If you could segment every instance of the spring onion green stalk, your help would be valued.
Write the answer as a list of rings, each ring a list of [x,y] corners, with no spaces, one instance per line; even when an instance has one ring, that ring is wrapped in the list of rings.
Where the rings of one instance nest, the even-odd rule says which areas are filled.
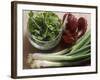
[[[79,49],[74,52],[70,53],[72,52],[68,52],[72,49],[71,48],[67,48],[61,51],[52,53],[45,53],[45,55],[70,55],[79,54],[83,52],[83,54],[85,50],[86,52],[89,48],[90,50],[91,45],[86,45],[88,46],[83,46],[83,47]],[[42,54],[44,53],[40,53],[38,54]]]
[[[69,56],[75,56],[80,55],[84,55],[91,52],[90,49],[88,49],[82,52],[78,52],[74,54],[70,54]]]
[[[50,53],[48,54],[55,55],[62,55],[67,53],[72,50],[71,49],[71,48],[67,48],[63,50],[58,52]]]
[[[60,55],[49,55],[48,53],[48,55],[36,53],[32,55],[33,59],[37,60],[41,60],[54,61],[72,61],[82,59],[90,56],[90,53],[83,55],[79,55],[72,57],[74,56],[70,56]]]
[[[71,53],[83,46],[87,41],[90,37],[90,32],[89,30],[86,34],[85,32],[85,35],[81,37],[85,37],[83,39],[79,41],[76,45],[73,46]]]
[[[90,44],[91,42],[90,38],[92,37],[89,37],[89,39],[87,41],[83,46]]]
[[[74,51],[75,52],[71,52],[65,55],[68,55],[66,56],[76,54],[78,53],[82,54],[80,53],[86,51],[90,49],[91,45],[85,45],[87,46],[83,46],[83,47],[79,49]]]

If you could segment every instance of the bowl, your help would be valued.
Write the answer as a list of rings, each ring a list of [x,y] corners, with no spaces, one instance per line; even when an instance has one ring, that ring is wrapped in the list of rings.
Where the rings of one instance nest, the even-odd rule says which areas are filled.
[[[35,12],[35,13],[31,11],[29,13],[28,26],[27,24],[28,28],[28,38],[31,44],[35,47],[42,50],[49,50],[53,48],[60,42],[62,34],[63,28],[63,23],[62,21],[56,13],[48,11],[39,12]]]

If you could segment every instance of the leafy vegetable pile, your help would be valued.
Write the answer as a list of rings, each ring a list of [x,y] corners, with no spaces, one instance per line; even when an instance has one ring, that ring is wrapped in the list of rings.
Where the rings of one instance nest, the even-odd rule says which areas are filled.
[[[56,14],[52,12],[46,12],[48,11],[40,12],[34,12],[34,14],[31,10],[29,14],[28,27],[29,31],[32,36],[37,39],[43,41],[49,41],[55,39],[58,35],[61,29],[62,23],[62,22]]]

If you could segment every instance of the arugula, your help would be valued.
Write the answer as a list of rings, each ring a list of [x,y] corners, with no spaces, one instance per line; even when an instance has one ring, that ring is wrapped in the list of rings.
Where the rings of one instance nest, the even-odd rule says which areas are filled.
[[[32,36],[33,35],[34,35],[36,39],[43,41],[49,41],[55,39],[58,35],[60,31],[62,24],[62,22],[59,18],[55,13],[49,11],[39,12],[34,12],[34,14],[31,10],[28,15],[29,15],[28,24],[28,29]]]

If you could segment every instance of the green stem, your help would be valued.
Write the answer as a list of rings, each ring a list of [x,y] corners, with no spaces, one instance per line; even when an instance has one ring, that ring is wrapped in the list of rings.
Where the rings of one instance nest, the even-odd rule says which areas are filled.
[[[79,52],[74,54],[68,55],[71,56],[83,55],[87,54],[91,52],[89,48],[88,50],[82,51],[84,52]]]
[[[40,27],[34,19],[33,16],[31,19],[37,27],[38,29],[42,29]]]
[[[58,52],[50,53],[48,54],[55,55],[62,55],[68,53],[71,49],[72,48],[67,48],[63,50]]]
[[[85,51],[90,50],[91,45],[86,45],[88,46],[84,46],[81,48],[72,52],[72,51],[66,54],[68,56],[69,55],[73,55],[79,53],[81,53]]]
[[[90,37],[90,31],[89,31],[82,37],[84,38],[80,40],[76,45],[72,47],[72,49],[71,53],[80,48],[85,44]]]
[[[48,55],[36,53],[32,55],[33,59],[37,60],[41,60],[54,61],[72,61],[82,59],[90,56],[90,53],[84,55],[72,56],[58,55],[52,55],[48,54]]]

